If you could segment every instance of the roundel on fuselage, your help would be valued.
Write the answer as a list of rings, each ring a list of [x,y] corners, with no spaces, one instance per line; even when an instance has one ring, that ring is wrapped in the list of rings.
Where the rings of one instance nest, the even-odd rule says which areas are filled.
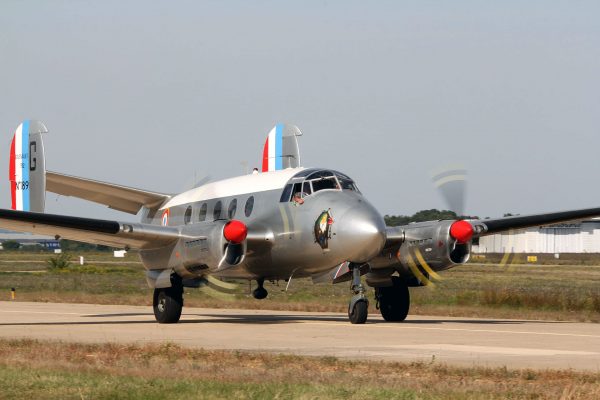
[[[162,227],[163,226],[168,226],[168,222],[170,213],[169,209],[167,209],[165,210],[164,211],[162,215],[161,222]]]

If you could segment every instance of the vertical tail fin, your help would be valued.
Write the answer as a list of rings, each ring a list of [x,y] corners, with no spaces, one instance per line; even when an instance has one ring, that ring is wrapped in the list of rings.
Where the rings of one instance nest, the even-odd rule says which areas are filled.
[[[285,169],[286,168],[295,168],[300,166],[300,158],[297,137],[302,135],[301,131],[295,125],[277,124],[269,133],[263,149],[262,172],[266,172]]]
[[[42,133],[48,133],[47,128],[41,121],[27,120],[21,123],[16,130],[11,143],[9,169],[9,179],[11,183],[11,208],[14,210],[43,212],[45,203],[45,192],[46,188],[44,151],[42,137]]]

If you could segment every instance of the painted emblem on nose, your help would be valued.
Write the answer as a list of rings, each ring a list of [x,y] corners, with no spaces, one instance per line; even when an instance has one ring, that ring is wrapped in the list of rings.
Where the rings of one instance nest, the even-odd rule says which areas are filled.
[[[321,213],[315,222],[314,230],[315,238],[315,242],[319,244],[322,249],[328,249],[328,242],[331,237],[331,228],[334,221],[332,216],[330,210],[326,210]]]

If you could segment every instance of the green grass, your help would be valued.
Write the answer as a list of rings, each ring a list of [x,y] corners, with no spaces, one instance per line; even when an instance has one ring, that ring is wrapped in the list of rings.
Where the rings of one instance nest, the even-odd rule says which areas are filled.
[[[5,398],[64,399],[155,399],[248,399],[333,399],[346,398],[355,399],[374,398],[397,399],[417,399],[415,390],[389,390],[373,387],[346,387],[334,385],[290,384],[275,382],[260,383],[226,382],[180,378],[180,379],[143,378],[132,376],[115,376],[104,373],[81,373],[70,371],[60,371],[45,369],[26,369],[6,367],[0,367],[0,387]],[[436,398],[430,396],[418,398]]]
[[[194,350],[171,344],[156,345],[81,344],[25,340],[0,340],[0,398],[60,399],[161,399],[165,398],[184,399],[267,399],[275,398],[284,399],[372,399],[588,399],[600,397],[600,373],[565,370],[510,370],[506,368],[454,367],[436,363],[406,363],[371,361],[354,361],[329,357],[308,357],[250,352]]]

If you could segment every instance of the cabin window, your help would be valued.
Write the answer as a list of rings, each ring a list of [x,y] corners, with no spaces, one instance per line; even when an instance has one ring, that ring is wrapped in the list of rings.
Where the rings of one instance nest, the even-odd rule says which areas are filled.
[[[221,201],[217,201],[215,204],[213,211],[213,216],[214,220],[217,220],[221,218],[222,207],[222,203]]]
[[[252,214],[254,203],[254,196],[250,196],[247,200],[245,204],[245,209],[244,209],[246,218],[247,217],[250,217],[251,213]]]
[[[236,213],[237,207],[237,199],[233,199],[230,203],[228,209],[228,217],[229,219],[233,219]]]
[[[200,222],[205,221],[207,213],[207,203],[203,203],[201,207],[200,208],[198,221],[199,220]]]
[[[184,224],[190,224],[192,216],[192,207],[190,206],[188,206],[185,212],[184,217]]]

